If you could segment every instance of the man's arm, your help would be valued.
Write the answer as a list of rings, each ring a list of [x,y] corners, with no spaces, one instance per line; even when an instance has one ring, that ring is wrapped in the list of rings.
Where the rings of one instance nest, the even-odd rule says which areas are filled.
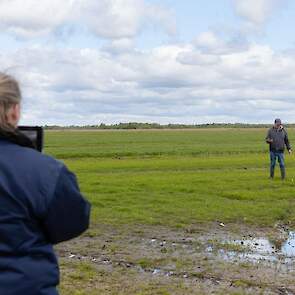
[[[289,141],[288,135],[286,130],[283,131],[285,131],[285,135],[284,140],[286,146],[289,153],[291,153],[292,149]]]
[[[266,143],[268,143],[269,144],[273,142],[273,140],[271,138],[271,132],[272,131],[268,130],[266,138],[265,137]]]

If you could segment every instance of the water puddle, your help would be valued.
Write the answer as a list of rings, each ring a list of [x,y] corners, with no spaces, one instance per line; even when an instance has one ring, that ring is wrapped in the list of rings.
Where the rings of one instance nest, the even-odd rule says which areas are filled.
[[[276,242],[272,242],[266,238],[253,238],[238,240],[227,240],[222,243],[220,248],[217,252],[219,256],[226,260],[234,260],[236,259],[244,261],[253,262],[259,261],[276,262],[281,262],[287,264],[295,262],[295,232],[290,232],[287,239],[280,241]],[[214,246],[207,247],[207,252],[214,252]]]
[[[291,232],[289,235],[288,240],[283,244],[282,249],[283,254],[284,254],[289,257],[295,257],[295,232]]]
[[[144,251],[142,255],[149,262],[146,267],[142,267],[136,260],[132,262],[128,256],[130,252],[127,252],[127,258],[124,254],[117,252],[98,252],[94,254],[84,256],[77,253],[67,252],[66,257],[70,259],[90,261],[107,269],[111,270],[116,267],[122,267],[128,269],[132,269],[140,273],[147,273],[153,276],[180,277],[186,279],[194,276],[195,269],[195,260],[197,264],[199,259],[208,258],[219,261],[221,260],[232,263],[238,262],[239,263],[243,262],[257,265],[258,263],[264,262],[260,265],[268,267],[274,267],[287,272],[294,270],[295,262],[295,231],[287,233],[286,230],[278,240],[271,240],[261,237],[257,238],[249,235],[242,238],[233,239],[233,236],[223,234],[218,236],[215,232],[212,236],[181,236],[170,239],[166,237],[151,237],[144,239],[142,237],[136,246],[138,251]],[[180,270],[176,268],[175,257],[180,257],[184,261],[192,261],[192,265],[188,267],[184,266]],[[160,260],[166,261],[160,268],[158,264],[153,265],[153,260]],[[199,265],[197,269],[202,269]]]

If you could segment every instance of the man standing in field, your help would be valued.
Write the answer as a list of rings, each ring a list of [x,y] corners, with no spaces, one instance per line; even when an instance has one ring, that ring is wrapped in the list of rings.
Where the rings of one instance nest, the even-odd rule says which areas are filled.
[[[270,149],[270,178],[272,179],[274,178],[274,174],[277,158],[279,163],[281,172],[281,176],[282,180],[284,180],[286,176],[285,167],[284,155],[285,145],[290,155],[292,151],[288,137],[287,131],[284,128],[280,119],[276,119],[273,127],[269,129],[266,137],[266,141],[269,145]]]

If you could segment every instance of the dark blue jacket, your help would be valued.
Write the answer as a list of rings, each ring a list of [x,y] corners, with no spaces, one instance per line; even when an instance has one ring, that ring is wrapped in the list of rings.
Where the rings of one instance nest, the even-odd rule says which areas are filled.
[[[56,288],[59,282],[59,272],[57,259],[53,250],[53,244],[70,239],[79,235],[88,228],[89,223],[90,205],[81,195],[74,175],[61,163],[30,148],[20,146],[4,139],[0,139],[0,295],[58,295]]]

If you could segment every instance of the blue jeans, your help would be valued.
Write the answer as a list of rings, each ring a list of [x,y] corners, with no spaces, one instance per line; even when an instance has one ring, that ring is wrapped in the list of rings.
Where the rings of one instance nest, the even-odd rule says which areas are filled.
[[[282,152],[277,152],[271,151],[270,154],[271,168],[274,169],[274,167],[275,169],[277,158],[281,169],[285,168],[284,153]]]
[[[281,172],[281,178],[284,179],[285,179],[286,175],[285,168],[284,153],[282,152],[275,152],[271,151],[270,154],[271,165],[270,166],[270,177],[273,178],[274,178],[274,174],[277,158],[279,163]]]

